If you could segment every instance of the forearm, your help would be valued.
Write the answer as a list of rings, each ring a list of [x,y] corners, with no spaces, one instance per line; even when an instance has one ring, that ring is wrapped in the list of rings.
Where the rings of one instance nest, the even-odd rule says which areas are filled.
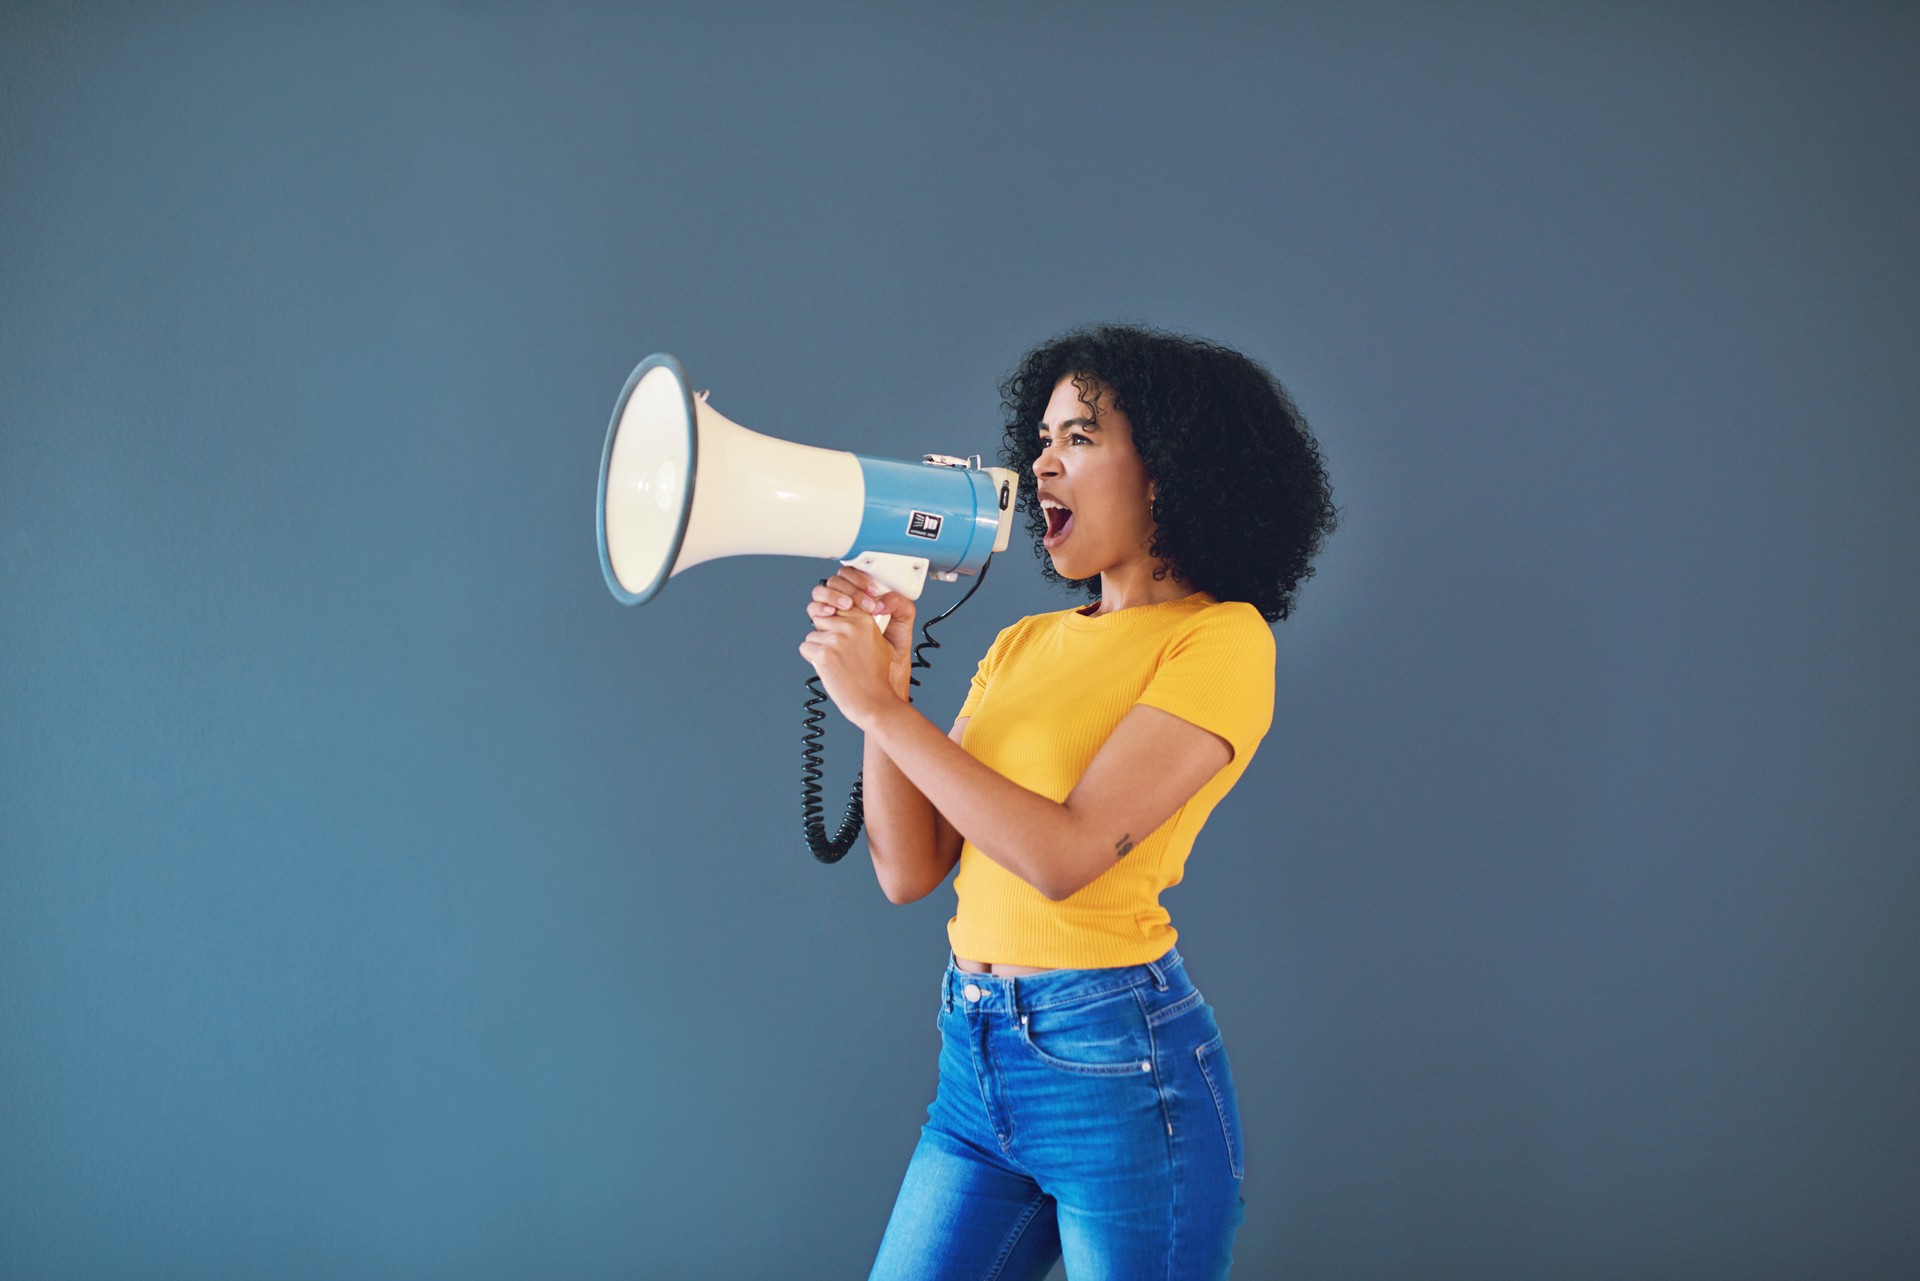
[[[928,803],[936,810],[983,854],[1053,898],[1074,864],[1079,825],[1066,806],[1016,784],[965,751],[906,701],[886,706],[864,727],[867,737]]]
[[[872,734],[866,734],[863,747],[862,796],[869,849],[881,887],[892,902],[911,902],[931,891],[948,869],[939,865],[935,839],[936,825],[933,805],[898,768]],[[895,677],[895,693],[906,700],[911,686],[904,678]]]

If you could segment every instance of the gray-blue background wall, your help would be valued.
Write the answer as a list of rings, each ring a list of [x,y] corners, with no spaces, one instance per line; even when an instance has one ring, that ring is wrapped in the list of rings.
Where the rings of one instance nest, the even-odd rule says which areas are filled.
[[[1029,343],[1086,319],[1139,319],[1239,346],[1288,382],[1323,442],[1344,518],[1279,638],[1275,727],[1166,900],[1233,1052],[1250,1154],[1236,1276],[1341,1279],[1911,1277],[1920,1254],[1917,487],[1920,476],[1920,20],[1900,5],[519,5],[7,5],[0,30],[0,1274],[24,1278],[863,1277],[932,1092],[949,889],[902,909],[881,898],[864,852],[823,869],[797,835],[805,598],[827,563],[759,556],[704,565],[630,612],[602,584],[592,532],[595,471],[612,398],[641,356],[671,350],[730,417],[777,436],[891,458],[995,449],[998,379]],[[1018,546],[946,625],[920,703],[943,729],[998,627],[1067,603]],[[845,796],[859,736],[832,715],[828,794]]]

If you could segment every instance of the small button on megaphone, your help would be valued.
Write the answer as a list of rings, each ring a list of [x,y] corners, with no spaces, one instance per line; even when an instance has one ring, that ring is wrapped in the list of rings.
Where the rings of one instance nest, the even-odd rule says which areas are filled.
[[[864,569],[887,588],[917,601],[928,573],[945,580],[978,573],[992,554],[1005,549],[1010,540],[1017,478],[1011,470],[934,454],[916,464],[800,444],[757,433],[726,418],[695,393],[674,356],[652,354],[633,371],[614,409],[601,460],[597,517],[600,558],[606,582],[618,601],[633,606],[653,598],[669,578],[705,561],[733,555],[767,554],[828,558]]]

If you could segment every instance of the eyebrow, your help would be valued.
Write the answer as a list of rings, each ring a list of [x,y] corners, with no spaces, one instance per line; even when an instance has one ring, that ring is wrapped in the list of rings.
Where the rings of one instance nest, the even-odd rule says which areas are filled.
[[[1098,431],[1099,427],[1092,418],[1081,417],[1065,420],[1059,424],[1059,429],[1064,429],[1075,426],[1083,426],[1090,431]],[[1041,422],[1036,431],[1044,431],[1053,430],[1048,424]]]

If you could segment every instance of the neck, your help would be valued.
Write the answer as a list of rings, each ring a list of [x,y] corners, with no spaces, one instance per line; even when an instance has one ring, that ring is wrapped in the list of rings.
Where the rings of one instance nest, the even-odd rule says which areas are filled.
[[[1178,580],[1170,572],[1159,581],[1152,578],[1156,562],[1144,559],[1140,562],[1112,568],[1101,573],[1101,597],[1094,605],[1081,611],[1090,616],[1098,616],[1124,609],[1182,599],[1198,590],[1190,583]]]

